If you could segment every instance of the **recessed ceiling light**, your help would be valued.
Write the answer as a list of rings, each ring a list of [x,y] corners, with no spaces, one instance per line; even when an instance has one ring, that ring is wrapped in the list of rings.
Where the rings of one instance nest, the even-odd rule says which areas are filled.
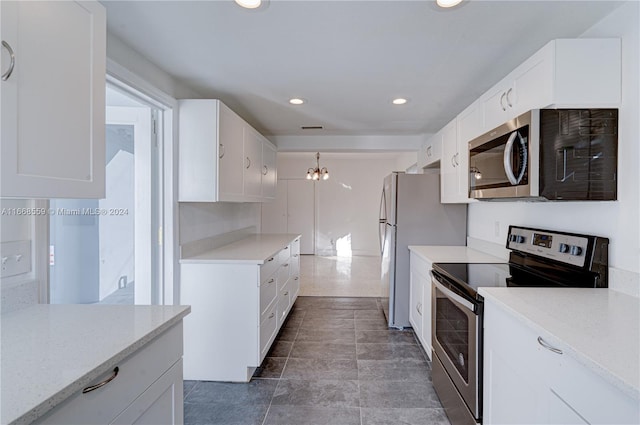
[[[254,9],[260,7],[262,0],[235,0],[236,3],[240,6],[244,8],[250,9]]]
[[[392,103],[395,105],[402,105],[407,103],[407,99],[403,98],[397,98],[392,101]]]
[[[300,105],[304,103],[305,103],[304,99],[298,98],[291,98],[290,100],[289,98],[289,103],[295,105]]]
[[[461,0],[436,0],[437,5],[443,8],[448,8],[453,7],[457,5],[463,1]]]

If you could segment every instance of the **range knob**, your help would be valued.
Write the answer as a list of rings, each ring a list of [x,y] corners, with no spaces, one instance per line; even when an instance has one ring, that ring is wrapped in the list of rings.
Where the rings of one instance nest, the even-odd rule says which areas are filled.
[[[570,248],[570,246],[564,243],[561,243],[559,246],[559,252],[564,253],[568,253]]]
[[[570,255],[577,256],[581,255],[583,250],[582,249],[581,247],[577,246],[571,246],[570,249]]]

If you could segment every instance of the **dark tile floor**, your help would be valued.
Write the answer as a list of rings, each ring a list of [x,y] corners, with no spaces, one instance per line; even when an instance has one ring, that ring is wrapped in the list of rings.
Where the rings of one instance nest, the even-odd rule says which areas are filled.
[[[184,381],[184,401],[185,425],[223,424],[228,425],[305,425],[395,425],[400,424],[445,425],[449,423],[431,383],[431,366],[411,331],[388,330],[379,301],[374,298],[299,297],[265,360],[250,383],[227,383],[196,381]]]

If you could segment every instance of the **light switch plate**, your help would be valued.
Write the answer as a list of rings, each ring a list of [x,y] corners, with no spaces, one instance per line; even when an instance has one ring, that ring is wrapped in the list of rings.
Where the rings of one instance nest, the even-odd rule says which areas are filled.
[[[5,242],[0,244],[0,277],[3,278],[28,273],[32,271],[31,250],[31,241],[27,240],[19,241]]]

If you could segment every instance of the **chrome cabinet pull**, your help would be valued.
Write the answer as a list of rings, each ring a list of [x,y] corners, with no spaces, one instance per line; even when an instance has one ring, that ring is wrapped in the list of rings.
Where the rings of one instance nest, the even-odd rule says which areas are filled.
[[[219,146],[221,149],[219,151],[219,157],[220,159],[224,157],[225,153],[225,148],[224,144],[220,143]]]
[[[538,337],[537,340],[540,345],[549,350],[557,354],[563,355],[563,351],[559,349],[552,346],[542,339],[542,337]]]
[[[247,163],[246,168],[249,169],[251,165],[251,161],[249,157],[246,157]]]
[[[263,171],[263,175],[265,175],[265,177],[268,173],[268,168],[265,164],[263,167],[264,173]]]
[[[287,267],[290,265],[287,263],[283,265],[283,267]]]
[[[268,319],[272,319],[274,317],[275,313],[273,311],[268,317]]]
[[[298,279],[299,281],[299,276],[298,278],[297,276],[293,279],[297,281]]]
[[[429,148],[428,146],[426,150],[427,156],[427,157],[431,157],[432,156],[431,149],[432,151],[432,147],[430,145]]]
[[[273,277],[272,279],[269,280],[268,283],[269,284],[273,283],[274,281]]]
[[[455,168],[456,167],[455,160],[455,155],[453,155],[451,159],[452,166]]]
[[[9,44],[5,41],[3,39],[2,44],[2,46],[6,48],[9,53],[10,57],[10,62],[8,70],[1,76],[2,81],[7,81],[11,75],[14,69],[15,63],[15,55],[13,50]]]
[[[500,98],[500,105],[502,110],[505,111],[506,111],[506,106],[505,108],[504,101],[506,96],[506,92],[503,92]]]
[[[513,89],[514,88],[510,88],[506,93],[506,98],[507,104],[509,107],[513,107],[513,105],[510,99],[510,94],[512,93]]]
[[[103,381],[97,384],[89,386],[83,389],[82,393],[85,394],[93,391],[106,385],[117,377],[119,372],[119,367],[115,367],[111,376]]]
[[[289,294],[288,290],[287,292],[284,293],[283,296],[288,296]]]
[[[274,257],[272,257],[268,259],[267,262],[270,262],[274,260]]]

